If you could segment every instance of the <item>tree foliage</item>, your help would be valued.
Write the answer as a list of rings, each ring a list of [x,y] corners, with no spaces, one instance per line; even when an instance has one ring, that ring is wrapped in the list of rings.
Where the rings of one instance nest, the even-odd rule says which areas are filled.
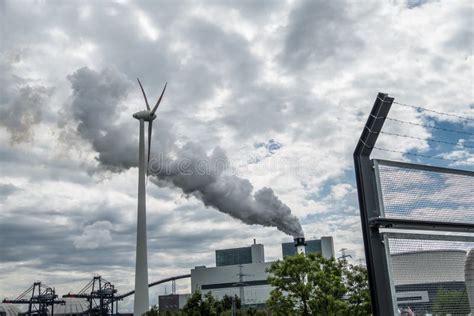
[[[470,305],[466,291],[462,291],[450,290],[439,289],[433,304],[433,308],[432,312],[436,315],[468,315],[471,311]]]
[[[344,262],[345,283],[347,291],[346,294],[348,297],[347,303],[349,304],[349,310],[352,315],[367,315],[371,314],[370,291],[368,281],[368,273],[366,267],[359,265],[351,265]]]
[[[203,295],[200,291],[195,291],[192,295],[188,300],[182,311],[181,315],[192,316],[198,316],[205,315],[212,316],[231,315],[230,312],[235,300],[235,307],[238,312],[237,314],[240,315],[240,311],[241,305],[240,298],[236,296],[233,297],[226,295],[220,300],[215,299],[210,292]]]
[[[314,315],[370,315],[370,297],[367,279],[367,272],[364,267],[350,265],[344,260],[326,259],[320,255],[308,254],[307,256],[301,255],[289,256],[272,264],[269,270],[269,283],[274,287],[267,304],[274,315],[301,315],[305,316]]]

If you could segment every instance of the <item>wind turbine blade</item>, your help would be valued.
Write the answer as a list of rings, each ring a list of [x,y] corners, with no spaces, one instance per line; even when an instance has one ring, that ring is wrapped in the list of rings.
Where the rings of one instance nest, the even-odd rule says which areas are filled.
[[[152,122],[154,121],[150,120],[148,126],[148,150],[147,167],[147,176],[148,176],[150,168],[149,164],[150,160],[151,146],[152,128]]]
[[[154,114],[158,107],[161,101],[167,86],[167,82],[166,82],[163,90],[161,95],[160,96],[160,97],[157,102],[155,106],[151,112],[152,116]]]
[[[149,112],[150,110],[150,106],[149,106],[145,92],[139,79],[138,77],[137,79],[139,84],[143,95],[146,103],[147,109]]]

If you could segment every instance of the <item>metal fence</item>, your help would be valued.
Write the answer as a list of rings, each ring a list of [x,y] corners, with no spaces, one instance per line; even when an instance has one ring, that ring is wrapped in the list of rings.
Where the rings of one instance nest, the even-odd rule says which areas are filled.
[[[474,172],[470,171],[393,161],[370,159],[371,154],[394,100],[385,94],[379,94],[377,98],[354,154],[355,165],[365,249],[374,315],[474,315]]]

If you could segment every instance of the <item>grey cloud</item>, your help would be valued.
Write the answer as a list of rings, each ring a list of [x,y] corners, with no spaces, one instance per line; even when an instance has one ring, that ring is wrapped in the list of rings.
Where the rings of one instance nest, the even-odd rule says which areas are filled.
[[[94,249],[98,248],[110,243],[112,239],[111,234],[112,224],[107,221],[99,221],[85,227],[84,226],[83,232],[80,236],[76,236],[74,240],[74,246],[78,249]]]
[[[472,56],[474,47],[474,33],[473,28],[474,24],[472,14],[469,14],[469,17],[460,17],[460,21],[464,20],[464,27],[458,29],[452,36],[449,40],[445,42],[446,47],[454,50],[458,52],[463,52],[467,54],[467,56]],[[466,15],[467,13],[462,14]]]
[[[33,132],[32,130],[35,125],[41,122],[42,118],[42,112],[48,98],[53,91],[43,86],[33,86],[27,85],[16,88],[10,87],[9,92],[13,90],[15,91],[9,98],[4,95],[2,104],[0,104],[0,124],[10,132],[10,139],[12,143],[17,143],[31,140],[33,136]]]
[[[341,1],[308,1],[300,1],[290,14],[284,42],[284,47],[280,57],[282,64],[291,69],[299,71],[311,64],[323,64],[326,60],[331,59],[344,60],[348,61],[357,57],[356,51],[363,47],[363,42],[354,31],[357,21],[350,16],[348,12],[348,7],[352,4]]]
[[[29,151],[27,146],[14,146],[4,147],[0,146],[0,173],[6,177],[18,177],[20,175],[33,181],[40,181],[44,179],[68,181],[74,183],[78,183],[86,185],[90,185],[92,180],[85,171],[83,166],[80,161],[69,160],[64,157],[48,157],[43,154]]]
[[[432,2],[429,0],[406,0],[406,4],[408,8],[412,9],[415,8],[420,7],[429,2]]]
[[[22,262],[22,266],[43,271],[79,271],[92,273],[96,271],[103,271],[105,266],[109,269],[118,268],[122,271],[133,268],[134,262],[133,256],[135,248],[135,223],[121,221],[122,216],[117,210],[98,207],[94,214],[103,212],[114,213],[113,221],[109,222],[101,216],[87,218],[89,223],[81,223],[84,219],[77,209],[60,212],[39,208],[34,212],[40,216],[31,216],[31,210],[21,209],[11,210],[9,216],[3,216],[0,222],[0,230],[2,234],[2,242],[0,242],[0,263],[17,262]],[[187,219],[181,217],[179,208],[175,214],[165,216],[152,213],[148,215],[150,260],[154,268],[166,267],[165,263],[153,260],[155,254],[165,253],[176,258],[182,258],[174,262],[174,266],[186,269],[189,265],[185,258],[190,245],[198,249],[212,253],[209,246],[223,235],[234,236],[238,232],[230,232],[219,229],[212,229],[200,231],[177,231],[170,234],[164,232],[166,227],[170,222],[178,220],[184,225],[188,223],[195,223],[196,219],[191,218]],[[93,233],[94,229],[107,229],[111,237],[96,244],[101,236]],[[54,220],[63,222],[64,217],[75,225],[55,225]],[[211,215],[211,210],[201,209],[201,214]],[[4,270],[6,274],[14,271]],[[109,258],[113,252],[113,261]],[[30,216],[28,220],[24,220],[26,216]]]
[[[452,32],[449,39],[444,43],[445,47],[452,51],[457,52],[461,52],[467,55],[463,58],[467,58],[473,55],[474,43],[474,33],[473,28],[474,24],[473,17],[473,8],[472,3],[466,2],[462,2],[460,6],[453,8],[451,20],[456,20],[456,25],[452,28]]]
[[[19,188],[11,184],[0,184],[0,201],[3,199],[7,198],[10,195],[16,191],[20,189]]]
[[[50,271],[59,271],[63,269],[79,271],[94,271],[94,269],[101,269],[110,262],[109,257],[103,255],[104,248],[84,247],[75,248],[74,241],[81,237],[80,225],[58,225],[39,218],[32,217],[27,221],[18,219],[14,214],[8,217],[3,217],[0,226],[4,240],[0,244],[0,251],[3,255],[0,262],[24,262],[23,266]],[[113,266],[120,266],[124,267],[133,265],[130,255],[133,251],[133,234],[127,235],[121,235],[113,234],[114,240],[107,242],[106,249],[115,252]]]
[[[260,21],[262,19],[268,18],[268,16],[278,10],[281,6],[285,5],[283,1],[276,1],[254,0],[227,0],[229,1],[212,0],[207,3],[220,7],[222,7],[228,10],[237,10],[244,19],[254,20],[256,19]]]

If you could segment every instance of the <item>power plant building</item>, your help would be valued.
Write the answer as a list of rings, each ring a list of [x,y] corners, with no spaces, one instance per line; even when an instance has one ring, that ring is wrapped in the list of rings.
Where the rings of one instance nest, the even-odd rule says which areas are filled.
[[[160,313],[172,312],[177,311],[183,309],[183,308],[187,302],[190,296],[190,294],[170,294],[168,295],[160,295],[158,298],[159,305],[158,303]]]
[[[260,263],[264,262],[264,248],[263,244],[256,244],[254,240],[254,244],[249,247],[245,247],[229,249],[216,250],[216,266],[223,266],[243,264]]]
[[[267,280],[268,275],[265,269],[269,268],[272,262],[264,262],[264,248],[263,244],[257,244],[254,240],[254,244],[249,247],[245,247],[229,249],[216,250],[216,267],[212,267],[198,266],[191,270],[191,288],[193,292],[199,290],[204,293],[211,292],[216,299],[221,299],[226,295],[240,297],[242,305],[261,305],[265,303],[269,296],[271,288]]]
[[[199,290],[204,293],[211,292],[215,298],[220,299],[225,295],[230,296],[236,296],[240,297],[242,305],[253,306],[257,306],[264,305],[268,299],[272,288],[268,282],[268,273],[266,272],[273,262],[265,262],[264,252],[264,248],[263,244],[257,244],[254,239],[254,244],[248,247],[244,247],[228,249],[216,250],[216,267],[212,267],[198,266],[191,270],[191,291]],[[322,237],[321,240],[310,240],[306,241],[306,252],[319,253],[326,257],[334,257],[334,247],[332,237]],[[282,244],[283,256],[294,255],[296,252],[295,242]]]
[[[335,257],[334,245],[333,241],[333,237],[329,236],[321,237],[321,239],[306,240],[306,253],[311,253],[320,254],[326,258],[331,258]],[[286,242],[282,244],[282,251],[283,257],[296,255],[296,250],[294,242]]]

